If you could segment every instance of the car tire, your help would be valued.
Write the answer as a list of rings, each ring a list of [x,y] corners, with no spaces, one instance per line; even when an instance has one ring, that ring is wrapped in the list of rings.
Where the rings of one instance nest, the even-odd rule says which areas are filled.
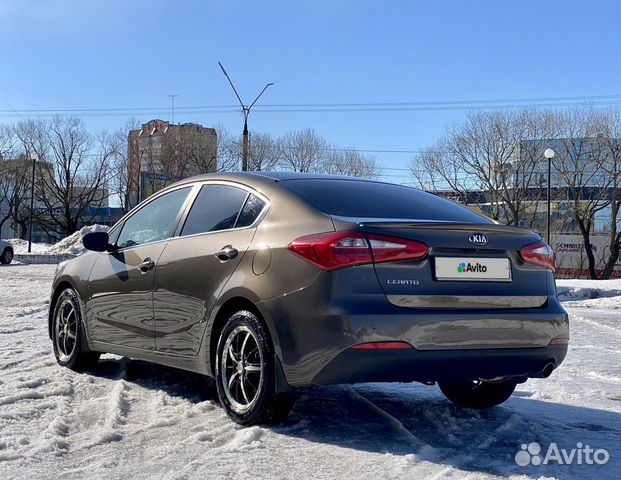
[[[279,423],[286,418],[295,401],[294,394],[278,394],[275,389],[275,354],[267,329],[254,313],[244,310],[237,312],[231,316],[220,333],[216,354],[215,377],[217,392],[221,405],[229,416],[237,423],[244,426]]]
[[[13,257],[13,253],[9,248],[5,248],[0,257],[0,263],[3,264],[10,264],[12,261]]]
[[[474,381],[470,380],[454,382],[443,382],[439,383],[439,387],[448,400],[463,407],[475,409],[487,409],[501,404],[509,398],[516,388],[516,383],[511,379],[499,381]]]
[[[79,297],[73,289],[67,288],[56,299],[53,312],[51,333],[55,357],[59,365],[78,371],[83,371],[93,367],[98,361],[100,354],[96,352],[90,351],[86,342]]]

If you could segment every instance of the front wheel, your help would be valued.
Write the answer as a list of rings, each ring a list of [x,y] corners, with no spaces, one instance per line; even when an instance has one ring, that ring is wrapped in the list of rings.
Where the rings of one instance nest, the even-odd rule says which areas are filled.
[[[246,426],[261,424],[277,423],[287,416],[294,402],[294,396],[277,394],[275,390],[275,356],[267,330],[254,313],[245,310],[238,312],[231,316],[220,334],[216,356],[216,373],[215,378],[219,400],[226,412],[236,423]]]
[[[98,361],[100,354],[89,350],[84,340],[81,310],[78,294],[72,288],[67,288],[61,293],[56,301],[53,314],[52,337],[54,353],[57,361],[60,365],[78,371],[82,371],[92,367]]]
[[[13,253],[9,248],[5,248],[5,249],[0,256],[0,263],[3,264],[10,264],[12,261],[13,257]]]
[[[474,409],[486,409],[500,404],[507,400],[516,388],[516,384],[512,379],[496,381],[472,380],[449,382],[440,382],[439,386],[444,395],[452,402],[461,406]]]

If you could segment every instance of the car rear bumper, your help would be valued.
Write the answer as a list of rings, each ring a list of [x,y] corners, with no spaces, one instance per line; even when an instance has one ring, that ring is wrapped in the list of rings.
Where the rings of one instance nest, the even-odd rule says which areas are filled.
[[[491,379],[501,377],[516,377],[520,382],[529,377],[541,377],[549,375],[543,373],[546,365],[552,363],[555,369],[561,364],[567,353],[567,345],[552,345],[548,347],[496,349],[419,351],[415,349],[384,351],[368,351],[348,350],[341,353],[323,368],[310,383],[314,385],[322,385],[342,383],[381,382],[432,382],[471,379]]]
[[[567,349],[566,345],[549,347],[550,341],[557,338],[569,338],[569,323],[567,314],[554,295],[547,295],[545,304],[537,308],[455,308],[454,304],[447,302],[446,308],[409,308],[392,304],[378,287],[374,269],[363,266],[322,274],[309,286],[286,295],[265,300],[257,304],[270,329],[276,353],[281,363],[286,382],[294,388],[330,383],[374,381],[433,381],[453,375],[472,378],[492,378],[502,376],[537,377],[549,359],[553,359],[556,366],[560,365]],[[414,349],[399,351],[350,351],[351,347],[363,342],[405,341]]]

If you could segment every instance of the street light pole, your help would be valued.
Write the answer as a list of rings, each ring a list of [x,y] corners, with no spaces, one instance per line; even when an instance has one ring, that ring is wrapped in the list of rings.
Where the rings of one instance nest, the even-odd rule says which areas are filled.
[[[244,117],[244,126],[242,138],[242,171],[247,171],[249,164],[248,160],[249,154],[249,146],[248,117],[252,108],[267,89],[270,86],[275,84],[273,83],[268,83],[250,105],[246,106],[241,99],[233,83],[221,62],[218,62],[223,73],[226,77],[234,92],[241,106]]]
[[[551,238],[551,181],[551,165],[552,159],[555,155],[555,151],[551,148],[545,149],[544,155],[547,160],[548,164],[547,180],[547,242],[550,246]]]
[[[28,253],[31,253],[32,247],[32,238],[33,222],[34,200],[34,189],[35,177],[36,159],[36,155],[32,154],[32,167],[31,182],[30,205],[29,231]]]
[[[248,118],[249,111],[244,108],[244,126],[242,138],[242,171],[248,171],[249,143],[249,135],[247,122]]]

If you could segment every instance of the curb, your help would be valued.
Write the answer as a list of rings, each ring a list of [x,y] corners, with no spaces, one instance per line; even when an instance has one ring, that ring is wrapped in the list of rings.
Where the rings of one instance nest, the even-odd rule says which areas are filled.
[[[71,259],[76,256],[69,254],[35,254],[33,253],[29,254],[26,253],[22,254],[14,254],[14,260],[27,264],[57,264],[63,261]]]

